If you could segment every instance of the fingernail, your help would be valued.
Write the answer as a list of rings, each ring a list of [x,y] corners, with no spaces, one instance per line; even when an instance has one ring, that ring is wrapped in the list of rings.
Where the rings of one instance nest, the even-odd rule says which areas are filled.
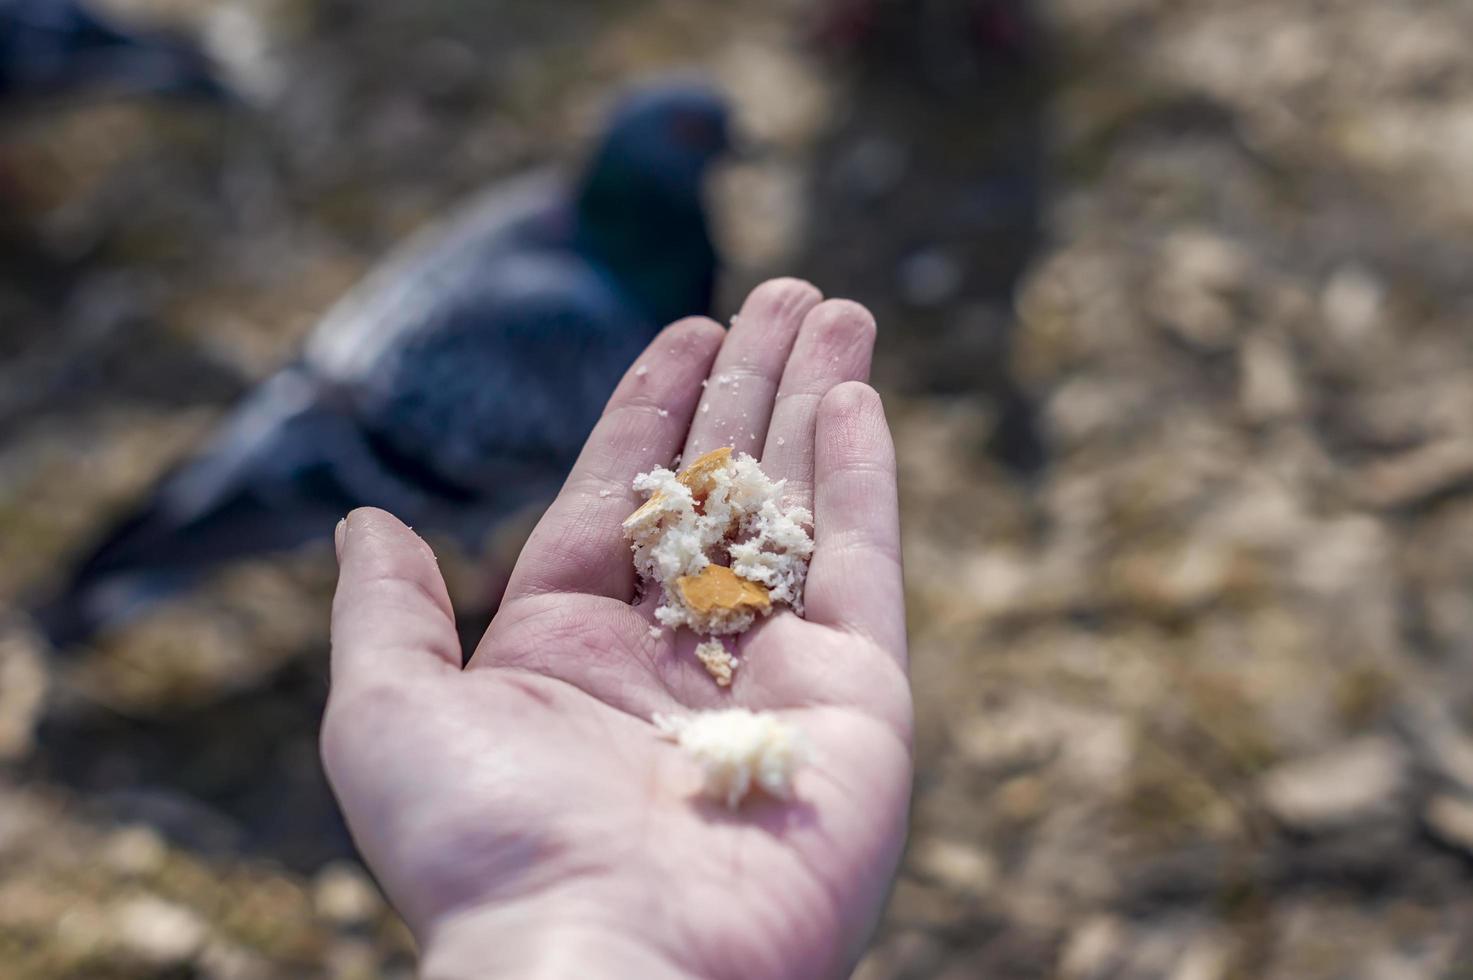
[[[348,521],[346,516],[336,524],[334,535],[335,549],[338,560],[341,561],[342,553],[346,537]]]

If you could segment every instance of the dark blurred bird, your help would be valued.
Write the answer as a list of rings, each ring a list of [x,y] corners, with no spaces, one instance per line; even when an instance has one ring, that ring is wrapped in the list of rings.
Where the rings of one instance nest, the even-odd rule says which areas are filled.
[[[664,324],[710,309],[718,264],[702,203],[702,178],[729,144],[727,104],[715,91],[694,82],[666,83],[635,93],[617,109],[597,150],[575,184],[540,174],[496,187],[452,219],[421,234],[340,301],[315,330],[301,359],[269,380],[236,410],[200,456],[176,470],[78,566],[68,587],[36,617],[58,647],[78,642],[190,582],[213,565],[326,537],[346,510],[363,504],[385,507],[420,529],[450,532],[474,548],[507,515],[556,490],[622,372]]]
[[[219,99],[229,94],[212,69],[209,59],[200,50],[174,37],[133,32],[115,24],[75,0],[0,0],[0,102],[9,104],[134,95],[161,95]]]
[[[1012,292],[1039,238],[1045,133],[1043,107],[1047,67],[1041,31],[1025,0],[827,0],[818,6],[809,41],[834,67],[843,103],[815,158],[807,271],[827,288],[868,303],[880,318],[907,325],[882,337],[876,366],[886,384],[936,393],[984,392],[996,405],[998,421],[991,445],[997,456],[1025,474],[1037,470],[1047,457],[1029,400],[1011,377]]]

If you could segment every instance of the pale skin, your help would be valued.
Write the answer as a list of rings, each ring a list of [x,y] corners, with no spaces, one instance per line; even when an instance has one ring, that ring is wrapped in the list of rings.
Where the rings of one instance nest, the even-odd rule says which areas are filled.
[[[680,321],[660,334],[623,378],[564,486],[522,551],[499,612],[464,670],[447,591],[429,547],[387,512],[355,510],[338,529],[340,576],[332,617],[332,686],[322,733],[323,761],[359,848],[420,943],[425,977],[817,978],[846,976],[860,955],[884,902],[903,843],[911,782],[912,704],[907,680],[894,453],[879,397],[866,385],[876,327],[867,311],[796,280],[773,280],[753,291],[729,332],[705,318]],[[725,445],[758,457],[769,476],[786,479],[788,499],[814,511],[815,543],[804,619],[785,609],[760,622],[734,644],[742,664],[730,689],[718,688],[692,655],[698,639],[687,632],[650,635],[656,596],[640,597],[620,523],[642,500],[630,487],[635,474]],[[734,811],[700,796],[700,769],[651,724],[651,716],[736,706],[776,712],[807,735],[816,753],[786,801],[754,795]]]

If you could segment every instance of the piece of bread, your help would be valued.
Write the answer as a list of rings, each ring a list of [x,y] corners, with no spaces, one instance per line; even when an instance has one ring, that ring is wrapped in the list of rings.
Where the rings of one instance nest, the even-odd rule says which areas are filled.
[[[739,664],[737,658],[729,652],[720,640],[712,639],[703,642],[696,647],[695,655],[719,687],[730,687],[734,673]]]
[[[729,808],[735,808],[752,789],[757,788],[778,799],[790,799],[795,772],[813,756],[810,745],[800,731],[771,712],[753,712],[743,708],[700,712],[686,717],[654,716],[654,723],[664,736],[676,742],[700,765],[704,775],[703,794],[724,801]]]
[[[662,467],[637,477],[633,486],[650,496],[622,525],[632,545],[635,567],[644,582],[661,589],[661,602],[655,613],[660,624],[675,628],[684,626],[709,637],[741,633],[781,604],[802,612],[803,589],[814,544],[808,529],[812,519],[806,508],[782,506],[783,481],[771,481],[749,455],[735,456],[728,446],[701,456],[678,474]],[[703,793],[735,808],[754,787],[783,800],[791,794],[794,773],[811,755],[800,731],[770,713],[735,709],[697,712],[679,719],[655,714],[654,724],[694,759],[704,773]],[[695,656],[720,688],[729,688],[740,662],[720,639],[710,638],[696,646]]]
[[[662,601],[655,614],[661,624],[676,628],[685,626],[703,635],[728,635],[746,631],[759,615],[768,615],[775,606],[786,605],[801,613],[803,588],[813,548],[810,513],[802,507],[782,507],[783,481],[771,481],[749,455],[735,456],[729,446],[702,455],[678,475],[662,467],[637,477],[633,486],[651,496],[622,524],[632,545],[635,568],[643,580],[662,589]]]

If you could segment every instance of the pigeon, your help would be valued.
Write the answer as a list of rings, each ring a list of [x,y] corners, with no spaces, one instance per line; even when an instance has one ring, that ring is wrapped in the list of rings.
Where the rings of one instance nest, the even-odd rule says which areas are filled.
[[[229,91],[216,76],[206,55],[179,39],[162,35],[136,33],[115,24],[75,0],[0,0],[0,104],[23,105],[67,99],[140,95],[180,96],[212,101],[229,99]]]
[[[1030,400],[1010,374],[1013,290],[1040,238],[1044,144],[1043,107],[1046,67],[1042,34],[1025,0],[825,0],[817,9],[809,40],[833,67],[844,104],[814,158],[809,258],[801,271],[870,307],[880,319],[906,323],[907,330],[882,337],[876,363],[883,383],[933,394],[982,393],[994,403],[999,420],[990,449],[1024,477],[1035,474],[1047,459]]]
[[[491,188],[459,212],[412,239],[330,309],[309,338],[302,355],[245,398],[199,455],[176,469],[76,567],[68,586],[35,617],[58,649],[77,644],[194,582],[202,573],[231,560],[290,548],[330,535],[342,514],[362,504],[384,507],[422,530],[444,533],[474,550],[508,516],[555,493],[621,375],[664,324],[711,309],[718,265],[702,200],[704,177],[731,144],[729,107],[719,92],[701,82],[683,79],[653,84],[630,94],[614,111],[601,141],[575,182],[539,172]]]

